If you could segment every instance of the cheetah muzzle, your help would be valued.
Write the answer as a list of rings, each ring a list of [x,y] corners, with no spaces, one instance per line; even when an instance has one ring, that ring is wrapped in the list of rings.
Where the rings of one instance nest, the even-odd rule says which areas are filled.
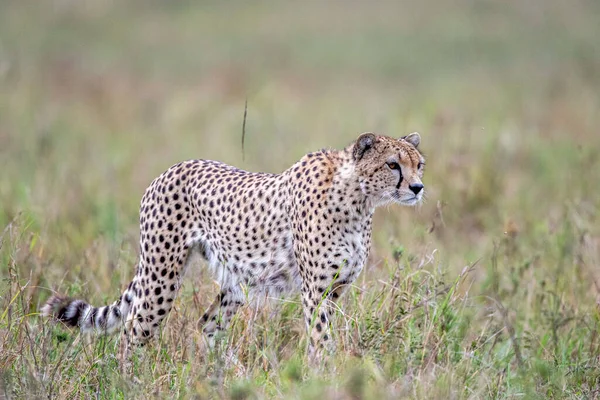
[[[333,345],[330,322],[331,308],[325,300],[336,302],[361,271],[367,259],[371,244],[372,218],[376,207],[392,203],[412,206],[422,201],[424,190],[422,182],[424,159],[418,149],[420,137],[417,132],[398,139],[365,132],[343,150],[323,150],[306,155],[281,174],[251,173],[216,161],[200,160],[185,161],[171,167],[151,183],[141,200],[140,215],[140,260],[133,280],[118,300],[107,306],[95,307],[83,301],[53,295],[40,311],[45,315],[86,332],[109,333],[121,328],[125,345],[146,343],[153,336],[172,307],[186,266],[192,254],[201,254],[220,287],[220,292],[200,321],[208,337],[227,327],[237,310],[253,295],[262,294],[279,297],[300,290],[309,340],[309,353],[313,356],[325,348],[331,349]]]

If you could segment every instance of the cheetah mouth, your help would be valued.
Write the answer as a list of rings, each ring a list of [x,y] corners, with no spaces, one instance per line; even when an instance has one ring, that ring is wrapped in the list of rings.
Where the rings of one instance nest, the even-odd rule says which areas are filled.
[[[402,194],[398,192],[394,192],[389,196],[389,200],[391,200],[395,203],[405,206],[414,206],[418,204],[423,200],[423,196],[421,194],[417,195],[412,195],[406,193]]]
[[[414,206],[421,202],[422,198],[421,196],[413,196],[413,197],[398,199],[398,201],[401,205],[410,206]]]
[[[415,196],[415,197],[409,199],[405,199],[401,200],[401,204],[403,205],[412,206],[417,204],[420,200],[419,198]]]

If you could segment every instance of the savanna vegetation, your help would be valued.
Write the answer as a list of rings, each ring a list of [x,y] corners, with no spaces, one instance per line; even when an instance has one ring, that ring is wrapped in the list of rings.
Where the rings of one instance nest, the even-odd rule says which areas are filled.
[[[445,399],[514,398],[600,398],[600,2],[589,0],[382,2],[238,2],[58,0],[54,1],[0,1],[0,398],[399,398]],[[391,206],[376,213],[373,250],[369,265],[344,298],[334,321],[338,351],[323,370],[310,369],[305,358],[306,336],[298,297],[243,309],[214,349],[208,349],[195,324],[218,290],[201,264],[188,270],[184,286],[156,344],[134,353],[134,377],[121,374],[117,359],[118,337],[88,338],[39,318],[38,309],[54,290],[101,305],[115,300],[133,275],[137,256],[139,199],[150,181],[173,163],[190,158],[217,159],[249,170],[279,172],[308,152],[325,147],[341,148],[367,129],[396,136],[419,130],[427,160],[427,202],[417,209]],[[240,143],[245,99],[248,103],[244,149]]]

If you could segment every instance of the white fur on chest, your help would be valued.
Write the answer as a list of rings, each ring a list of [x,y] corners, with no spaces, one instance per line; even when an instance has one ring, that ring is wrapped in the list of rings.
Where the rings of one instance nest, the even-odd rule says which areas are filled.
[[[366,234],[357,230],[344,236],[338,245],[336,254],[340,254],[336,259],[332,259],[331,262],[341,266],[339,273],[338,280],[353,280],[362,270],[366,262],[370,248],[370,244]]]

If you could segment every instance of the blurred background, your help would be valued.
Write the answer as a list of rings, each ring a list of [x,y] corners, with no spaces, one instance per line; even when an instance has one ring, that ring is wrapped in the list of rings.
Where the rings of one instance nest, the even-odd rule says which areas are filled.
[[[386,274],[384,266],[402,257],[415,265],[440,270],[452,282],[464,267],[478,261],[463,292],[495,296],[517,311],[517,326],[527,330],[540,308],[529,303],[535,293],[556,292],[567,315],[593,316],[600,291],[600,190],[600,2],[592,0],[496,1],[459,0],[376,2],[349,1],[311,2],[242,2],[58,0],[54,1],[2,1],[0,7],[0,227],[25,243],[3,258],[2,273],[17,270],[41,286],[66,289],[62,282],[76,282],[70,292],[93,299],[115,296],[132,275],[137,254],[139,201],[148,183],[169,166],[183,159],[200,158],[220,160],[251,171],[281,172],[306,153],[326,147],[342,148],[366,130],[398,137],[419,130],[427,163],[425,179],[427,202],[417,209],[390,207],[376,213],[373,256],[361,283]],[[245,100],[248,104],[244,155],[240,144]],[[32,290],[33,307],[48,295]]]
[[[20,212],[26,212],[40,231],[58,241],[54,252],[74,241],[83,246],[102,238],[117,243],[124,237],[137,236],[137,215],[140,196],[153,177],[182,159],[203,158],[220,160],[249,170],[281,172],[307,152],[326,147],[341,148],[365,130],[400,136],[416,130],[423,134],[422,147],[428,159],[426,179],[428,202],[419,210],[392,208],[378,212],[376,243],[412,244],[416,242],[435,248],[449,246],[440,258],[461,268],[466,254],[476,258],[504,233],[507,221],[516,229],[528,233],[559,217],[565,205],[586,201],[594,212],[598,206],[600,93],[600,6],[596,1],[477,1],[387,2],[376,5],[361,1],[293,4],[258,2],[131,1],[59,1],[42,2],[3,2],[0,23],[0,225],[4,226]],[[242,156],[241,140],[244,101],[248,100],[245,152]]]

